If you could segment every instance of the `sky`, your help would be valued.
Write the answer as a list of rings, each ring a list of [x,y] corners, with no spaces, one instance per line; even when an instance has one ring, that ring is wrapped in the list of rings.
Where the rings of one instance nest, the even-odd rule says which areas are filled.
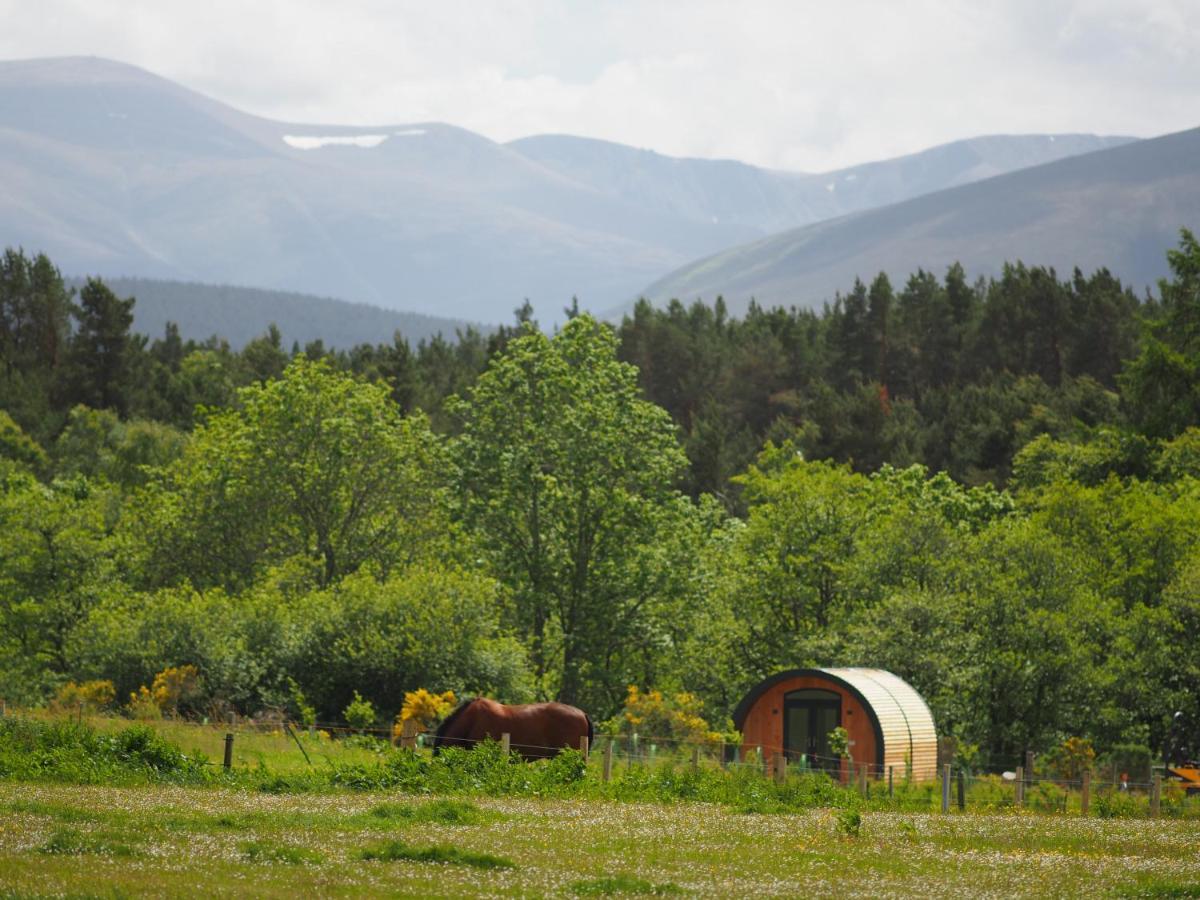
[[[1200,0],[979,0],[894,0],[863,2],[656,0],[499,0],[470,3],[397,0],[204,0],[0,0],[0,60],[88,54],[135,64],[250,113],[297,122],[360,125],[448,122],[502,141],[539,133],[565,133],[611,140],[671,155],[735,159],[781,170],[826,171],[980,134],[1079,132],[1149,136],[1200,126]]]

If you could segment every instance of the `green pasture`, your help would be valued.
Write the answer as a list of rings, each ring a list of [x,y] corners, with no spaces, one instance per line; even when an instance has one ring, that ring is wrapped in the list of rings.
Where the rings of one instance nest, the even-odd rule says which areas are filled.
[[[48,785],[0,782],[0,890],[7,896],[363,896],[554,896],[652,893],[712,896],[1197,896],[1200,892],[1200,833],[1190,821],[1103,820],[1024,814],[915,814],[864,811],[854,834],[836,810],[817,809],[795,814],[749,814],[707,803],[658,804],[527,798],[479,798],[449,802],[394,793],[335,793],[279,796],[254,791],[150,785],[134,787]]]
[[[291,736],[243,731],[232,770],[213,764],[224,730],[164,721],[149,727],[112,719],[88,721],[0,717],[0,897],[245,896],[534,896],[665,895],[724,896],[1200,896],[1200,827],[1191,801],[1164,809],[1164,817],[1149,820],[1136,805],[1091,816],[1013,808],[995,795],[996,782],[980,782],[966,812],[937,813],[934,785],[899,785],[894,798],[879,786],[868,799],[821,776],[794,773],[782,784],[765,777],[758,766],[694,768],[683,758],[618,764],[606,783],[594,754],[590,766],[575,751],[529,765],[492,744],[431,757],[362,742],[300,737],[316,749],[309,766]]]

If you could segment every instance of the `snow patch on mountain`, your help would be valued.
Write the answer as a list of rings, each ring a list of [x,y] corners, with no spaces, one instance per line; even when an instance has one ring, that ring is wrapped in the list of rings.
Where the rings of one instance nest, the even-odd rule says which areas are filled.
[[[319,149],[328,146],[351,146],[363,148],[372,148],[378,146],[388,139],[389,135],[385,134],[366,134],[349,136],[311,136],[283,135],[283,141],[293,148],[305,150]]]

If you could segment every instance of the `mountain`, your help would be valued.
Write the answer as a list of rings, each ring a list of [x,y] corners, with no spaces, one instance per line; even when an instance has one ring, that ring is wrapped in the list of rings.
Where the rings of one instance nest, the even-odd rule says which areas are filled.
[[[390,344],[398,331],[411,346],[439,335],[453,341],[457,331],[472,327],[472,323],[298,293],[140,278],[110,277],[103,280],[119,297],[135,297],[133,331],[155,338],[163,336],[168,321],[177,324],[182,338],[203,341],[216,334],[236,348],[265,333],[271,324],[278,326],[285,349],[297,341],[302,346],[319,339],[329,348],[347,349],[360,344]],[[78,290],[83,282],[76,278],[67,282]]]
[[[939,273],[959,261],[971,276],[995,275],[1006,260],[1051,266],[1068,275],[1076,265],[1087,273],[1104,266],[1139,291],[1168,273],[1164,252],[1177,244],[1180,227],[1200,228],[1200,128],[1064,159],[786,232],[704,258],[651,283],[641,294],[652,301],[708,299],[723,295],[732,312],[744,309],[751,297],[766,305],[816,306],[849,288],[857,276],[865,281],[884,270],[895,281],[904,279],[919,267]]]
[[[905,156],[820,174],[789,173],[766,170],[733,161],[674,158],[605,141],[568,136],[544,135],[520,139],[505,145],[567,177],[629,203],[698,222],[717,222],[769,233],[835,217],[1054,160],[1132,142],[1133,138],[1069,134],[1065,135],[995,135],[962,140]]]
[[[425,123],[356,127],[282,123],[246,114],[132,66],[94,58],[65,58],[0,63],[0,242],[46,252],[64,272],[229,284],[313,294],[478,321],[500,321],[525,298],[552,315],[576,294],[587,308],[605,308],[691,259],[789,227],[927,190],[1113,139],[1023,137],[970,142],[825,176],[782,174],[724,161],[678,160],[597,141],[543,136],[503,145],[449,124]]]

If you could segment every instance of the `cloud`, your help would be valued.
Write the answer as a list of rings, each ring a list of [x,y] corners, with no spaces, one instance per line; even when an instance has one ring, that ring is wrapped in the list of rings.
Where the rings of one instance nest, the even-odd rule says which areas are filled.
[[[736,158],[776,168],[822,170],[920,149],[937,143],[981,133],[1071,131],[1149,135],[1200,125],[1200,5],[1188,0],[984,3],[924,0],[828,4],[775,0],[733,3],[710,0],[612,0],[603,4],[579,4],[566,0],[508,0],[502,3],[440,4],[362,0],[332,4],[308,0],[246,4],[225,0],[202,4],[148,0],[41,0],[34,16],[23,1],[0,0],[0,57],[95,54],[135,63],[249,112],[292,121],[378,126],[446,120],[501,141],[543,131],[602,137],[675,155]]]

